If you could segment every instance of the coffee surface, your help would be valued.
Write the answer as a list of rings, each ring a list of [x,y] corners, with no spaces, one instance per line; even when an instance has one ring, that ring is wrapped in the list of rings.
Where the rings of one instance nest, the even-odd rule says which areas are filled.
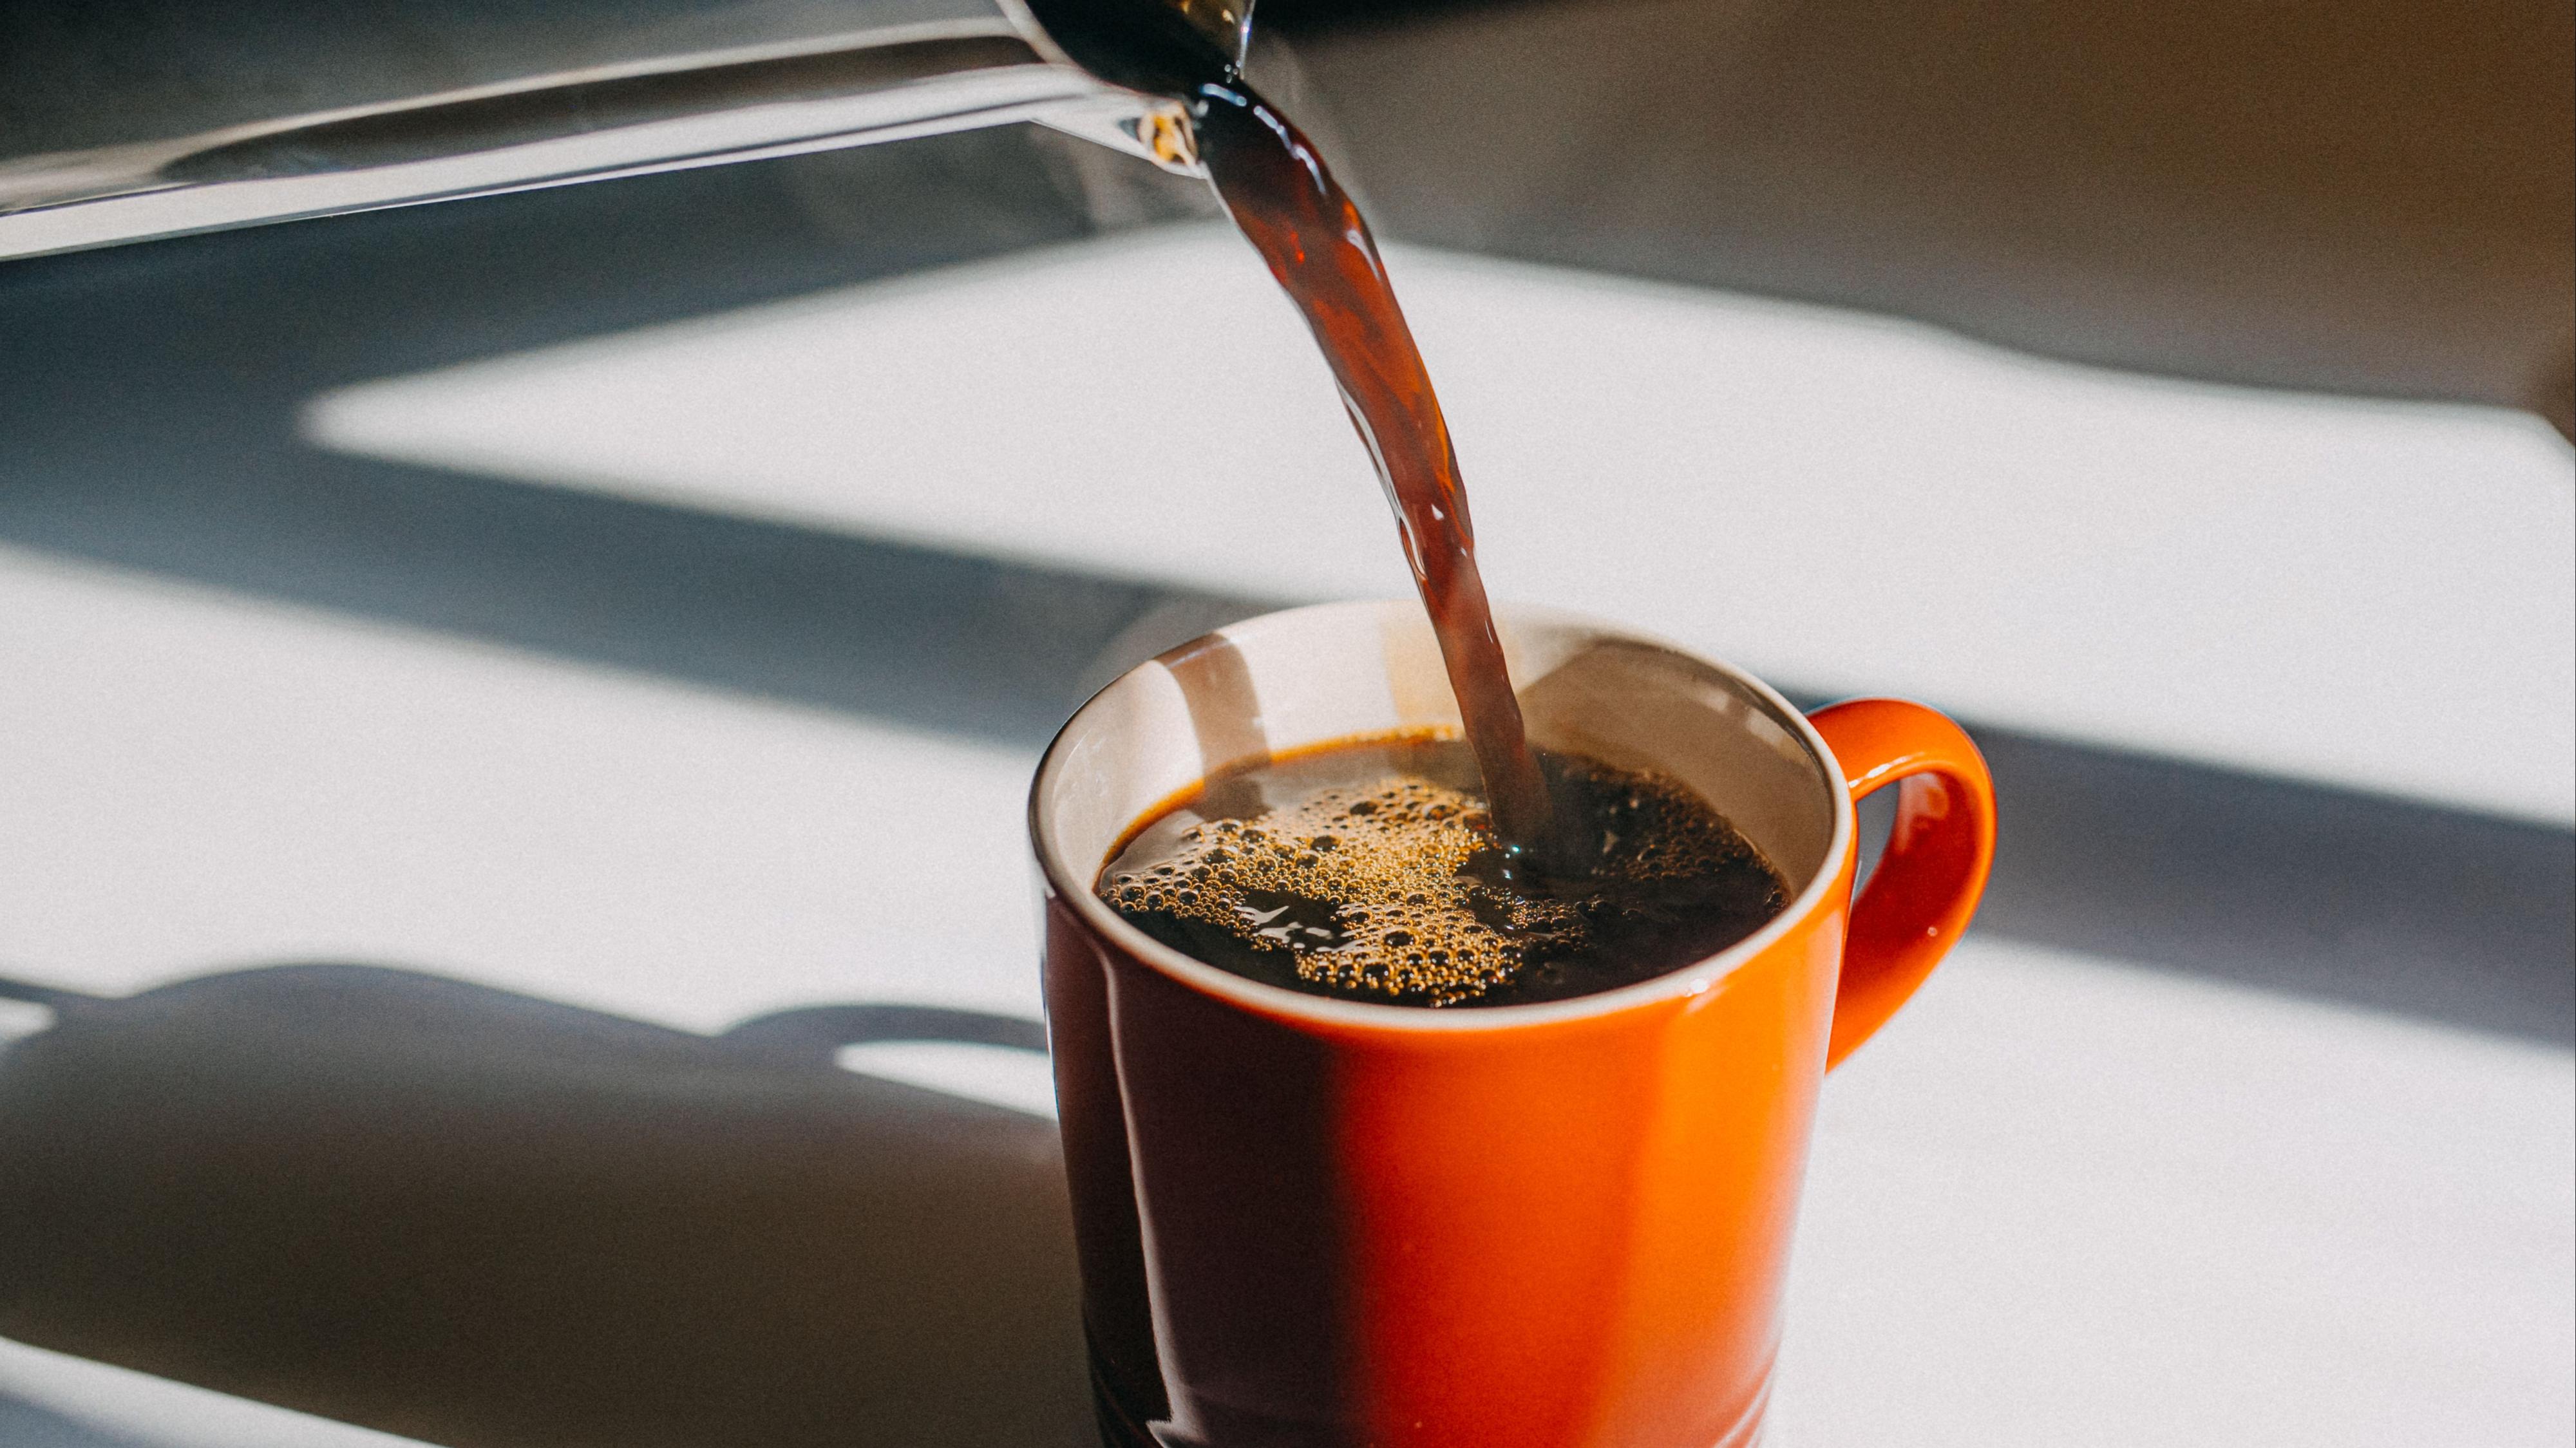
[[[1471,753],[1460,741],[1415,737],[1335,746],[1210,779],[1192,798],[1144,825],[1095,882],[1100,898],[1146,934],[1194,958],[1252,979],[1321,996],[1430,1007],[1518,1004],[1586,995],[1649,979],[1727,948],[1785,909],[1790,893],[1780,874],[1718,813],[1678,781],[1570,755],[1536,752],[1556,820],[1559,856],[1544,873],[1518,867],[1497,836]]]

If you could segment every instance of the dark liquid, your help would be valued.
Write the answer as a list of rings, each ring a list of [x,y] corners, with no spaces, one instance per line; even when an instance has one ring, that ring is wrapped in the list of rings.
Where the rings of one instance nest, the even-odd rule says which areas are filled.
[[[1528,743],[1475,557],[1467,499],[1443,413],[1365,222],[1312,144],[1286,117],[1243,82],[1229,58],[1159,3],[1105,5],[1077,0],[1041,0],[1038,16],[1078,59],[1110,80],[1182,100],[1189,106],[1199,156],[1234,221],[1306,319],[1396,512],[1405,555],[1435,632],[1499,837],[1541,866],[1556,854],[1549,789]]]
[[[1512,871],[1477,789],[1477,764],[1456,740],[1412,739],[1338,746],[1212,778],[1189,801],[1146,824],[1094,882],[1099,897],[1145,933],[1194,958],[1255,980],[1315,995],[1429,1007],[1519,1004],[1585,995],[1643,981],[1719,952],[1752,933],[1787,905],[1787,884],[1738,831],[1679,782],[1574,756],[1537,752],[1563,854],[1549,872]]]

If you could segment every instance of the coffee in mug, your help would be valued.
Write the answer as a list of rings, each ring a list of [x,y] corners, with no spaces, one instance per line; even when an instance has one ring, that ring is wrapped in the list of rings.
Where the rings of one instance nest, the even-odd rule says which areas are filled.
[[[1048,1026],[1101,1434],[1118,1448],[1749,1448],[1762,1437],[1800,1181],[1824,1072],[1886,1022],[1966,927],[1992,857],[1992,788],[1972,742],[1932,710],[1893,700],[1855,700],[1807,716],[1743,671],[1607,624],[1538,610],[1502,610],[1496,620],[1534,745],[1562,793],[1636,828],[1600,851],[1680,849],[1700,878],[1741,838],[1745,912],[1775,885],[1789,898],[1741,938],[1674,966],[1604,947],[1590,964],[1634,973],[1555,982],[1546,997],[1528,960],[1487,975],[1484,952],[1526,942],[1495,926],[1496,882],[1529,894],[1478,826],[1445,659],[1417,601],[1322,606],[1245,621],[1131,670],[1080,709],[1040,765],[1029,816],[1045,897]],[[1901,795],[1885,855],[1857,900],[1854,799],[1887,787]],[[1205,933],[1178,946],[1128,912],[1156,893]],[[1478,954],[1463,972],[1401,976],[1417,946],[1427,968],[1435,930]],[[1331,950],[1384,912],[1395,916],[1360,960]],[[1675,911],[1693,929],[1715,929],[1724,909]]]
[[[1423,1007],[1497,1006],[1563,999],[1631,985],[1718,953],[1754,932],[1789,903],[1785,878],[1724,816],[1678,779],[1569,753],[1537,752],[1553,809],[1543,866],[1498,837],[1472,754],[1460,740],[1424,734],[1340,742],[1220,773],[1141,821],[1098,878],[1094,893],[1142,932],[1194,958],[1253,980],[1315,995]]]

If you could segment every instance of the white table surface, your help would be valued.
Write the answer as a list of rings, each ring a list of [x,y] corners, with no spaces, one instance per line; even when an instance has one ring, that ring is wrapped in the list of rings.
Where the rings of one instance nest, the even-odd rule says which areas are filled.
[[[1034,1015],[1038,1004],[1018,819],[1028,759],[1018,754],[0,550],[0,960],[13,975],[114,994],[231,966],[319,956],[413,966],[694,1030],[809,1001],[915,1000]],[[2576,1064],[2567,1053],[1972,939],[1893,1026],[1830,1082],[1799,1247],[1781,1419],[1795,1448],[1841,1445],[2566,1445],[2576,1395]],[[0,1344],[0,1391],[166,1448],[358,1448],[397,1440],[14,1344]],[[910,1048],[872,1051],[857,1065],[992,1099],[1043,1106],[1036,1066]],[[935,800],[939,825],[896,842],[882,822]]]
[[[2569,447],[2534,417],[2154,382],[2032,360],[1884,318],[1399,247],[1389,263],[1455,426],[1494,594],[1584,609],[1656,631],[1814,693],[1907,692],[1982,722],[2567,825],[2576,821],[2576,482]],[[344,390],[311,404],[308,437],[369,456],[645,497],[1156,581],[1292,600],[1406,592],[1384,505],[1310,342],[1249,249],[1221,228],[1179,227],[1086,242]],[[1191,338],[1228,339],[1206,356],[1183,350]]]

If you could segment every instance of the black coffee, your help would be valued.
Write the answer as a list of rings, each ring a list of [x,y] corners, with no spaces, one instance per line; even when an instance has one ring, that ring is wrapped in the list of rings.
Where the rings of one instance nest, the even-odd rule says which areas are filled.
[[[1097,895],[1145,933],[1191,957],[1252,979],[1316,995],[1425,1007],[1509,1005],[1586,995],[1649,979],[1719,951],[1751,934],[1788,904],[1787,883],[1738,830],[1677,780],[1537,750],[1554,817],[1558,856],[1544,874],[1522,868],[1498,841],[1473,754],[1459,741],[1411,737],[1336,746],[1220,776],[1137,832],[1096,880]]]

